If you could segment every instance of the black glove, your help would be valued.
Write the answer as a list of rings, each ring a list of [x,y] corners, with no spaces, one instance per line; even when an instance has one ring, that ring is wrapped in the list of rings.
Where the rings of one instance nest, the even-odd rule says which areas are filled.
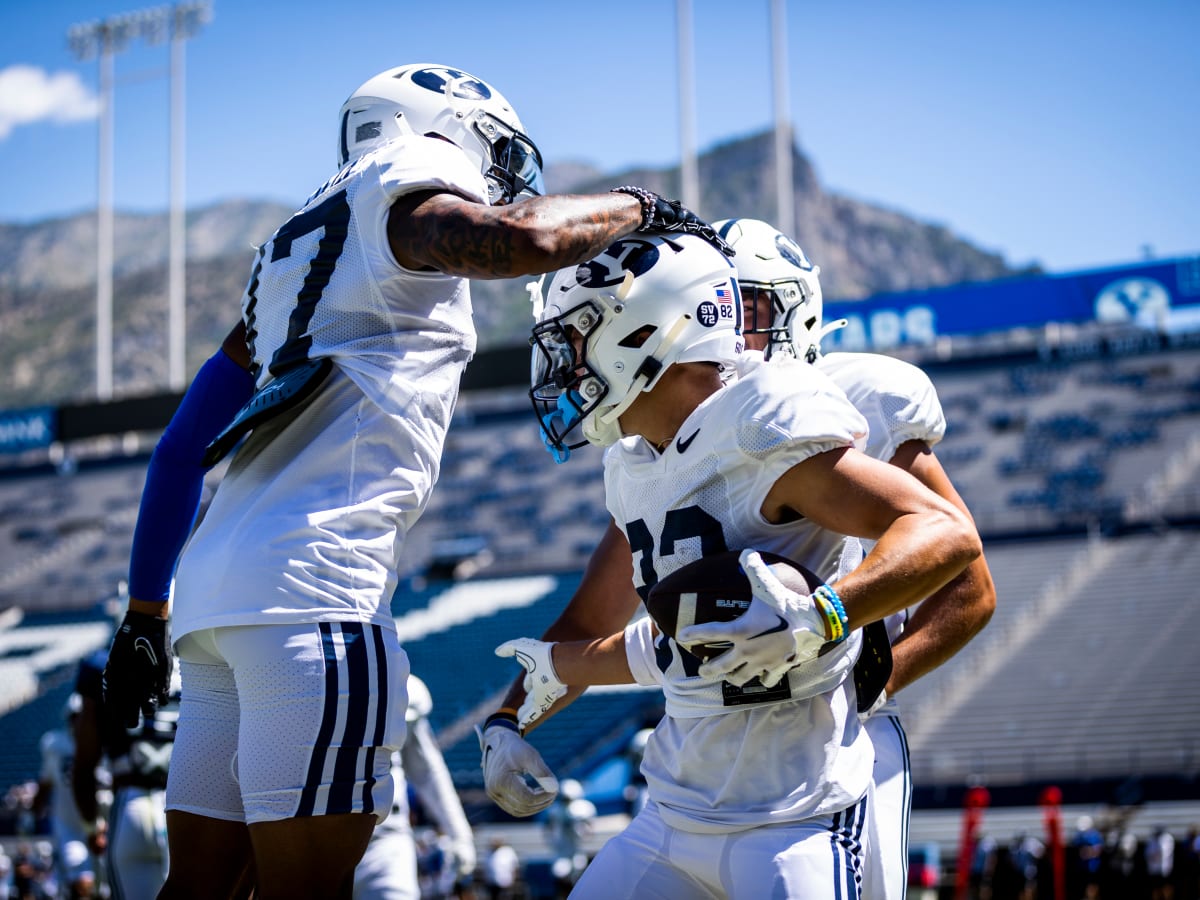
[[[735,250],[706,222],[676,200],[668,200],[652,192],[636,186],[622,186],[612,189],[613,192],[625,193],[638,199],[642,207],[643,220],[637,231],[644,232],[682,232],[694,234],[703,238],[727,256],[735,256]]]
[[[174,660],[172,656],[168,623],[165,619],[145,613],[128,611],[114,636],[103,674],[102,686],[105,715],[111,724],[124,728],[137,727],[139,712],[148,717],[153,715],[156,706],[167,703]]]

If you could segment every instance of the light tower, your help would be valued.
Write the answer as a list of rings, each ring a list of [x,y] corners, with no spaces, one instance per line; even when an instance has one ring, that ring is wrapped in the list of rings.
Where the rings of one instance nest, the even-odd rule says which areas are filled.
[[[169,305],[168,369],[171,388],[182,389],[184,378],[184,256],[185,250],[183,204],[183,40],[194,35],[211,17],[211,8],[205,0],[116,15],[103,20],[73,25],[67,34],[69,49],[78,60],[98,58],[100,106],[97,195],[97,313],[96,392],[98,400],[110,400],[113,395],[113,199],[114,56],[139,36],[152,45],[171,35],[169,239]]]
[[[676,9],[679,100],[679,121],[681,152],[681,179],[680,198],[684,205],[694,211],[698,209],[700,197],[696,143],[693,47],[693,33],[691,7],[691,0],[677,0]]]
[[[196,34],[204,24],[211,20],[211,7],[206,2],[176,4],[170,8],[170,174],[169,211],[168,365],[168,384],[172,391],[182,391],[185,386],[186,372],[186,312],[185,289],[186,234],[185,181],[185,41]]]
[[[795,199],[793,181],[793,131],[791,126],[789,109],[786,0],[771,0],[770,13],[770,25],[772,36],[771,52],[774,117],[774,148],[776,183],[776,227],[785,234],[795,236]]]

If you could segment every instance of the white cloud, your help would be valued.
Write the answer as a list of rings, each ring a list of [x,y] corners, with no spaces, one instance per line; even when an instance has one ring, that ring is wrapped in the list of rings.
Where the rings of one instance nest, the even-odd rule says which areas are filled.
[[[98,97],[81,81],[76,73],[67,71],[52,74],[35,66],[16,64],[0,70],[0,140],[5,140],[15,127],[43,121],[62,123],[95,118],[99,114],[100,104]]]

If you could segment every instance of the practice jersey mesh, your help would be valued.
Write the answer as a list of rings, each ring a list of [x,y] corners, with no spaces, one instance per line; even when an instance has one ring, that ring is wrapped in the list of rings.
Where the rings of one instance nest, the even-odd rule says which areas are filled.
[[[296,362],[321,356],[335,360],[333,372],[305,404],[256,427],[235,455],[207,513],[182,553],[176,577],[172,632],[176,640],[194,629],[249,624],[345,621],[393,625],[389,607],[405,535],[423,509],[439,473],[440,457],[463,370],[475,348],[468,283],[464,278],[403,269],[396,263],[387,240],[388,213],[398,197],[416,190],[443,190],[485,203],[485,181],[457,146],[429,138],[409,137],[390,142],[339,172],[260,248],[243,301],[243,314],[260,387]]]
[[[458,147],[434,138],[407,137],[389,142],[338,173],[260,248],[241,304],[260,388],[271,380],[273,371],[302,358],[332,357],[377,405],[393,412],[403,407],[419,385],[436,378],[453,385],[476,347],[468,280],[435,272],[402,270],[393,257],[387,237],[388,212],[399,196],[416,191],[443,189],[486,203],[486,188],[482,176]]]
[[[857,560],[858,550],[845,554],[846,538],[804,520],[778,525],[766,521],[759,510],[770,488],[787,470],[815,454],[852,445],[865,436],[866,424],[835,385],[810,365],[764,365],[712,395],[683,423],[670,447],[660,456],[641,438],[624,438],[605,455],[605,483],[610,513],[628,538],[634,555],[635,584],[642,589],[697,558],[724,550],[751,547],[795,559],[829,582]],[[790,673],[783,692],[743,691],[698,677],[695,661],[668,638],[653,645],[642,643],[642,657],[660,673],[668,712],[648,743],[642,767],[651,795],[669,824],[688,831],[718,832],[735,831],[773,822],[793,821],[845,808],[862,796],[870,780],[873,752],[857,721],[850,670],[857,656],[857,639]],[[627,639],[646,640],[627,631]]]
[[[944,437],[946,426],[943,410],[932,382],[920,368],[898,359],[875,353],[832,353],[819,358],[815,365],[844,391],[850,401],[867,419],[869,430],[865,453],[886,463],[893,458],[901,445],[909,441],[920,441],[932,448]],[[895,642],[903,631],[908,615],[907,610],[886,617],[885,622],[891,641]],[[864,553],[869,551],[875,542],[863,540]]]

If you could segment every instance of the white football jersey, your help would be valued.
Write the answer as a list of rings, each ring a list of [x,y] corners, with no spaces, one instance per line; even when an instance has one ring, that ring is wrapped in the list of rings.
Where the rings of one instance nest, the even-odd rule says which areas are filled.
[[[394,411],[402,409],[416,390],[428,391],[431,377],[457,385],[459,373],[476,349],[468,280],[435,272],[414,272],[400,268],[391,252],[386,232],[390,208],[402,194],[433,189],[450,191],[487,203],[484,178],[461,150],[448,142],[428,137],[406,137],[389,142],[345,168],[319,191],[259,249],[241,304],[259,389],[290,362],[331,356],[378,406]]]
[[[882,354],[841,352],[820,356],[814,365],[835,383],[867,421],[869,435],[861,449],[871,457],[886,462],[891,460],[901,445],[912,440],[920,440],[932,448],[944,437],[946,424],[942,408],[931,380],[921,369],[909,363]],[[739,362],[739,375],[745,375],[765,363],[761,352],[747,351]],[[885,619],[890,639],[894,642],[902,632],[908,617],[906,610]],[[865,538],[862,542],[864,554],[875,544]],[[791,358],[778,356],[773,364]]]
[[[946,426],[944,415],[933,384],[921,369],[909,363],[880,354],[843,352],[824,355],[817,359],[815,366],[835,382],[867,420],[869,435],[864,450],[868,455],[885,462],[890,461],[901,445],[916,439],[932,447],[944,437]],[[890,639],[894,642],[902,632],[908,617],[906,610],[885,618]],[[863,540],[864,552],[868,552],[875,542]]]
[[[623,439],[605,454],[605,484],[609,511],[630,542],[634,557],[635,585],[642,591],[690,561],[725,550],[752,547],[790,557],[830,582],[859,562],[859,543],[802,519],[788,524],[769,524],[759,511],[770,488],[787,470],[817,453],[854,445],[865,436],[866,422],[831,381],[807,363],[761,366],[707,398],[683,423],[671,445],[660,456],[640,437]],[[853,680],[847,677],[857,657],[857,638],[793,672],[775,689],[743,689],[699,677],[697,660],[666,638],[653,645],[633,627],[627,633],[629,661],[639,682],[662,684],[668,712],[648,742],[642,764],[650,794],[668,823],[686,831],[729,832],[841,810],[861,797],[870,781],[873,751],[856,718]]]
[[[405,137],[388,143],[339,172],[260,248],[243,300],[243,315],[260,388],[295,361],[329,356],[335,363],[332,373],[305,405],[260,424],[238,450],[204,518],[180,558],[174,593],[173,634],[177,638],[195,629],[231,625],[349,620],[391,626],[390,604],[403,538],[422,510],[438,474],[444,437],[456,402],[461,374],[476,348],[468,280],[439,273],[404,269],[394,260],[387,238],[388,213],[398,197],[417,190],[445,190],[486,203],[485,179],[457,146],[433,138]]]

